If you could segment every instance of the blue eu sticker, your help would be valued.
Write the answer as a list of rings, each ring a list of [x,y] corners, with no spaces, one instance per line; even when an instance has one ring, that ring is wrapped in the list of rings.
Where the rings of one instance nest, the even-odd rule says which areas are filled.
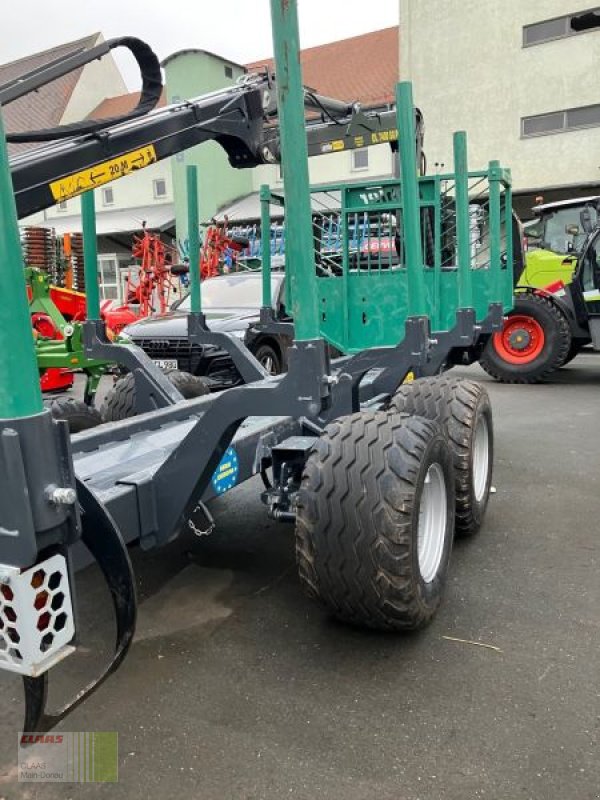
[[[212,477],[212,487],[217,494],[221,495],[235,486],[238,478],[239,470],[239,460],[235,448],[229,447],[224,454]]]

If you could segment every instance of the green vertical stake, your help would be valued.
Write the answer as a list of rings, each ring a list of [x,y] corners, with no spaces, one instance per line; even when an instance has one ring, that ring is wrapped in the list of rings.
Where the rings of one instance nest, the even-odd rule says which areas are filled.
[[[473,308],[473,303],[470,231],[468,174],[467,140],[465,131],[454,132],[453,140],[455,183],[457,254],[458,268],[459,308]]]
[[[200,261],[199,220],[197,167],[189,164],[186,169],[187,197],[188,225],[188,243],[191,308],[191,312],[201,312],[201,286]]]
[[[505,211],[506,261],[506,266],[502,273],[502,278],[501,299],[508,311],[514,305],[513,293],[514,250],[513,233],[513,216],[512,187],[510,170],[504,169],[504,175],[507,182],[504,193]],[[495,301],[500,298],[494,298]]]
[[[489,186],[489,225],[490,247],[490,270],[492,278],[491,283],[491,301],[499,301],[502,295],[501,230],[501,200],[500,177],[500,161],[490,161],[488,166]]]
[[[426,303],[424,278],[418,178],[417,174],[418,168],[415,147],[416,136],[415,127],[415,115],[412,92],[412,84],[408,82],[400,82],[396,89],[397,123],[399,135],[399,156],[400,160],[403,219],[403,228],[408,287],[408,312],[410,316],[426,316],[428,311]]]
[[[3,122],[0,113],[0,218],[2,222],[0,229],[0,295],[2,299],[0,306],[0,329],[2,340],[0,347],[0,418],[6,419],[30,416],[42,412],[43,406],[31,323],[25,285],[24,268],[16,209],[7,151]]]
[[[304,112],[304,97],[299,56],[299,41],[297,7],[297,0],[270,0],[271,10],[282,158],[285,194],[286,254],[286,268],[291,284],[295,337],[298,341],[319,338],[319,323],[317,303],[317,287],[313,243],[306,134]]]
[[[84,193],[81,197],[81,207],[84,254],[84,270],[87,314],[87,318],[91,320],[100,320],[100,310],[98,276],[95,201],[93,189]]]
[[[262,306],[266,308],[272,308],[271,275],[271,253],[270,230],[271,225],[270,212],[270,202],[271,196],[270,187],[263,183],[260,187],[261,219],[261,256],[262,278]]]

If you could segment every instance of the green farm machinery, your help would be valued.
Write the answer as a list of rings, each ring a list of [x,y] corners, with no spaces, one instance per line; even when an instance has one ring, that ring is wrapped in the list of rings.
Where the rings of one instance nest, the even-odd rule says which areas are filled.
[[[591,344],[595,351],[600,351],[600,230],[599,226],[600,196],[591,196],[538,205],[533,209],[536,219],[525,230],[525,238],[528,244],[524,267],[515,274],[515,306],[507,316],[502,330],[490,337],[480,360],[481,366],[493,377],[503,382],[521,384],[536,383],[547,379],[577,356],[583,347]],[[600,13],[589,12],[571,18],[571,27],[576,31],[600,27]]]
[[[90,358],[84,352],[83,336],[81,320],[76,317],[81,303],[85,309],[85,296],[78,294],[75,318],[66,319],[55,299],[56,293],[62,291],[51,286],[49,275],[44,271],[31,267],[27,267],[24,274],[28,292],[30,312],[34,334],[36,357],[44,391],[48,388],[44,384],[44,376],[48,370],[57,370],[82,371],[86,378],[83,402],[79,403],[60,404],[63,412],[67,409],[66,416],[76,412],[80,421],[72,428],[72,432],[76,432],[99,422],[99,418],[92,408],[94,399],[100,379],[109,365],[106,361]],[[82,421],[87,412],[89,420],[87,424]],[[67,292],[72,296],[76,293]]]
[[[595,261],[594,233],[598,230],[598,214],[600,207],[600,197],[585,197],[534,206],[535,220],[525,228],[526,247],[524,269],[515,275],[515,306],[507,316],[502,331],[491,337],[481,357],[480,364],[493,378],[510,383],[537,383],[552,376],[554,372],[571,361],[588,343],[600,350],[600,335],[596,329],[600,286],[597,268],[584,267],[589,260]]]
[[[14,376],[0,386],[0,592],[1,596],[0,667],[23,675],[26,707],[24,731],[47,730],[85,699],[120,665],[133,641],[137,600],[127,542],[154,549],[176,538],[192,517],[205,534],[214,527],[209,501],[257,474],[265,479],[262,499],[271,518],[295,524],[298,570],[302,584],[329,612],[347,623],[383,630],[419,629],[431,621],[442,599],[454,535],[473,536],[482,525],[492,478],[493,434],[490,403],[485,390],[474,382],[438,375],[456,354],[477,353],[512,306],[512,221],[510,172],[494,161],[480,172],[468,172],[465,133],[454,133],[454,171],[444,176],[418,176],[418,133],[410,83],[398,84],[395,119],[401,178],[342,188],[342,256],[327,253],[326,225],[311,214],[303,90],[299,65],[297,8],[294,0],[271,0],[276,75],[250,79],[231,91],[181,105],[168,118],[173,146],[182,149],[217,135],[236,167],[254,166],[280,155],[285,177],[286,279],[294,326],[286,374],[271,377],[236,337],[206,328],[199,275],[192,270],[188,338],[197,345],[225,347],[243,378],[244,384],[187,401],[138,347],[108,341],[100,317],[96,270],[94,196],[82,176],[90,166],[100,175],[108,147],[125,165],[136,148],[150,157],[165,157],[165,137],[154,139],[162,112],[106,128],[100,152],[95,137],[70,136],[67,148],[34,149],[11,164],[14,192],[2,133],[0,137],[1,288],[2,374]],[[88,320],[81,325],[86,356],[124,365],[135,378],[137,416],[68,436],[67,427],[43,410],[25,293],[15,205],[23,209],[56,201],[57,192],[82,195]],[[110,590],[117,622],[115,652],[103,673],[57,713],[45,708],[49,669],[78,649],[72,551],[82,541],[97,561]],[[196,168],[188,167],[190,263],[198,263]],[[264,327],[286,324],[272,318],[269,257],[265,249],[262,266]],[[356,249],[351,235],[360,214],[380,244]],[[483,190],[486,200],[478,204],[484,248],[472,249],[473,194]],[[262,193],[264,220],[277,197],[264,186]],[[277,94],[277,147],[273,126],[264,124]],[[361,114],[362,128],[382,123]],[[411,371],[423,377],[404,384]],[[332,360],[331,347],[343,355]]]

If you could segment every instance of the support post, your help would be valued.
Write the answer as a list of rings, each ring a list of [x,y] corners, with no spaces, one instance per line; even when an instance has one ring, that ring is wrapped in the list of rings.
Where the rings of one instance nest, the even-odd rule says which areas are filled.
[[[513,283],[514,261],[513,217],[512,181],[509,169],[503,170],[504,178],[504,199],[505,221],[506,255],[506,263],[502,272],[502,287],[501,291],[502,301],[506,307],[512,306],[514,294],[513,293],[514,287]]]
[[[0,113],[0,218],[2,222],[0,229],[0,295],[2,299],[0,306],[0,329],[3,340],[0,347],[0,418],[7,419],[30,416],[40,413],[43,408],[31,322],[25,286],[24,268],[12,182],[9,167],[4,127]]]
[[[87,315],[87,320],[100,321],[100,311],[98,277],[96,224],[94,191],[90,190],[81,195],[81,207],[84,254],[84,269]]]
[[[291,283],[295,338],[298,342],[319,338],[319,323],[317,303],[317,288],[313,245],[307,147],[304,112],[304,98],[299,53],[299,42],[297,0],[270,0],[274,49],[283,174],[285,191],[286,259],[286,270]]]
[[[471,225],[469,213],[469,201],[467,140],[465,131],[454,132],[453,140],[455,184],[456,222],[458,277],[458,296],[460,308],[473,308],[473,299],[471,261]]]
[[[415,115],[412,92],[412,84],[408,82],[400,82],[396,88],[397,122],[399,134],[399,152],[401,179],[402,213],[403,213],[402,228],[404,237],[408,288],[408,316],[425,316],[429,312],[426,305],[422,243],[418,177],[418,166],[416,162],[415,142],[416,138]]]
[[[501,236],[501,191],[500,187],[501,171],[499,161],[490,161],[488,168],[489,194],[489,225],[490,247],[490,267],[493,277],[491,284],[492,296],[493,301],[499,301],[503,294],[502,289]],[[511,265],[511,280],[512,278],[512,263]]]
[[[262,307],[270,310],[272,307],[271,272],[270,213],[270,204],[271,196],[270,187],[266,184],[261,184],[260,189],[261,217],[261,258],[262,280]]]
[[[186,167],[188,226],[188,241],[190,288],[191,312],[201,312],[201,285],[200,262],[199,221],[197,167],[193,164]]]

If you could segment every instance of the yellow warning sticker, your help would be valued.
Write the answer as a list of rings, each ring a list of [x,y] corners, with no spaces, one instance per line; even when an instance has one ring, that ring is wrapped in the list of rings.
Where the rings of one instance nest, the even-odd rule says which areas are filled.
[[[371,133],[371,143],[372,145],[383,143],[396,141],[398,137],[397,130],[393,129],[383,131]]]
[[[333,140],[333,141],[325,143],[321,146],[321,153],[325,154],[328,153],[341,151],[345,149],[345,145],[344,140]]]
[[[148,145],[143,148],[126,153],[114,159],[106,161],[84,170],[63,177],[49,184],[50,190],[55,201],[59,202],[81,194],[86,191],[122,177],[130,173],[148,166],[157,160],[155,149],[153,145]]]

